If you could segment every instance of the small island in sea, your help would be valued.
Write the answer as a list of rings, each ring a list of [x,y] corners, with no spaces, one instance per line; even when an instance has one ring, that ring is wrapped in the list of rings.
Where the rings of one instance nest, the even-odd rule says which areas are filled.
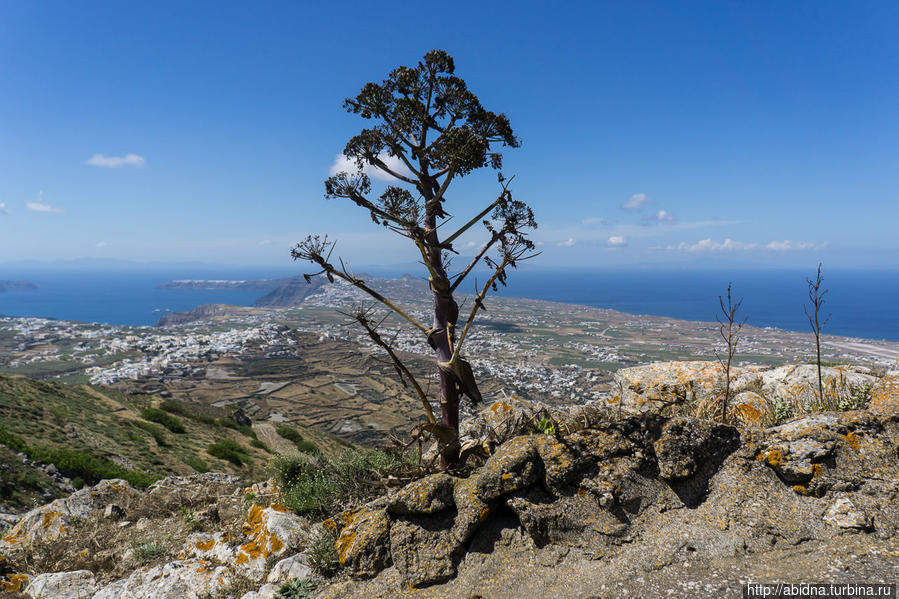
[[[0,280],[0,292],[11,291],[33,290],[38,288],[35,284],[27,281],[14,281]]]

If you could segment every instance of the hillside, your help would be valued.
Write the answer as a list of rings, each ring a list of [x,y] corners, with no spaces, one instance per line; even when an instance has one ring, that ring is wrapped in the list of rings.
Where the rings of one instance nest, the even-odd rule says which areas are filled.
[[[39,381],[19,376],[0,375],[0,462],[3,476],[0,485],[0,512],[17,512],[39,502],[63,495],[84,484],[91,484],[102,478],[123,478],[137,486],[145,486],[162,477],[212,471],[234,474],[249,480],[260,479],[273,452],[297,453],[296,445],[277,434],[274,423],[264,422],[241,426],[227,409],[184,404],[175,400],[140,394],[130,395],[104,387]],[[325,434],[291,426],[305,441],[315,446],[315,450],[331,454],[342,443]]]
[[[246,487],[235,477],[216,473],[168,478],[140,491],[121,481],[106,481],[23,514],[0,539],[0,589],[15,597],[89,597],[93,599],[290,599],[554,597],[571,599],[674,596],[707,597],[737,596],[744,581],[767,583],[892,583],[899,574],[899,467],[895,441],[899,432],[899,371],[880,377],[846,370],[834,381],[851,387],[852,375],[872,377],[863,399],[821,412],[821,403],[806,404],[804,365],[769,371],[758,391],[795,402],[796,416],[772,426],[755,418],[739,418],[725,425],[699,416],[717,377],[707,362],[644,365],[622,375],[628,395],[580,406],[554,407],[522,400],[496,401],[462,423],[462,442],[469,459],[464,468],[428,474],[429,451],[417,467],[412,456],[360,450],[327,460],[280,460],[275,479]],[[698,392],[660,403],[657,393],[674,379]]]

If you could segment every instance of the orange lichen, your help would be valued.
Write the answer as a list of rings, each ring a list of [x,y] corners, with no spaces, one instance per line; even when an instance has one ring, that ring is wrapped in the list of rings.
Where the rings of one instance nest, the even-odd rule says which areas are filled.
[[[577,491],[578,496],[583,497],[584,497],[587,495],[587,491],[586,490],[582,488],[578,488]]]
[[[353,545],[356,535],[355,531],[349,529],[345,529],[336,542],[336,548],[337,550],[339,563],[343,566],[346,562],[346,558],[349,551]]]
[[[48,511],[43,514],[41,524],[42,528],[49,528],[54,519],[55,519],[61,515],[61,512],[55,511]]]
[[[765,452],[764,457],[765,461],[772,467],[778,467],[782,465],[784,457],[781,451],[777,449],[772,449]]]
[[[861,446],[859,437],[853,433],[850,432],[843,436],[843,437],[849,446],[854,450],[859,451]]]
[[[208,539],[199,541],[195,544],[196,548],[201,551],[209,551],[214,547],[215,543],[214,539]]]
[[[823,473],[823,468],[821,464],[817,464],[817,463],[812,465],[812,477],[815,478],[820,477]]]
[[[809,492],[808,488],[802,485],[795,485],[791,488],[799,495],[808,496]]]
[[[489,409],[495,414],[496,414],[501,410],[505,412],[512,411],[512,406],[505,402],[500,400],[495,402],[491,405]]]
[[[13,593],[21,591],[27,581],[28,583],[29,577],[27,574],[12,574],[8,576],[7,580],[0,580],[0,591]]]

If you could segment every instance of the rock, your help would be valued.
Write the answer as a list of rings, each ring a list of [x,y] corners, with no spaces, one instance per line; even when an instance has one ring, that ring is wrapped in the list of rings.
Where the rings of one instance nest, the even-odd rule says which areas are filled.
[[[369,510],[364,508],[348,518],[347,524],[341,531],[336,543],[339,562],[356,578],[370,578],[390,564],[389,539],[391,528],[390,520],[384,510]]]
[[[306,521],[279,504],[273,504],[266,508],[255,504],[250,508],[246,522],[243,527],[243,532],[250,540],[235,550],[233,562],[237,572],[253,580],[259,580],[266,574],[268,558],[281,556],[291,548],[296,548],[308,541],[309,527]]]
[[[537,479],[538,473],[536,462],[539,458],[533,439],[529,436],[520,436],[512,439],[499,447],[496,453],[489,458],[484,466],[478,471],[476,484],[478,497],[483,501],[489,502],[503,495],[511,493],[530,485]]]
[[[104,510],[103,517],[107,519],[118,520],[124,517],[125,513],[124,509],[119,506],[115,504],[107,504]]]
[[[277,584],[282,584],[294,579],[304,579],[312,576],[313,572],[312,568],[308,565],[306,556],[303,554],[298,554],[279,561],[273,566],[266,579],[268,583]]]
[[[91,599],[97,590],[97,585],[93,573],[85,570],[38,574],[29,581],[28,585],[24,590],[24,594],[31,599]]]
[[[700,402],[709,403],[718,395],[724,394],[724,371],[720,363],[708,361],[676,361],[674,362],[662,362],[618,370],[614,375],[612,389],[618,389],[617,398],[624,410],[630,412],[663,412],[670,407],[690,402]],[[758,385],[758,374],[741,368],[731,367],[732,382],[731,391],[736,394]]]
[[[13,514],[0,513],[0,526],[12,526],[19,522],[22,517],[21,515]]]
[[[231,583],[231,573],[226,566],[213,567],[204,562],[179,561],[157,566],[139,568],[127,578],[112,583],[100,589],[91,599],[204,599],[209,596],[217,596]]]
[[[733,396],[729,403],[728,411],[729,417],[743,424],[761,426],[767,421],[770,407],[766,399],[758,393],[751,391],[744,391]]]
[[[762,385],[760,393],[770,402],[785,401],[804,408],[813,408],[820,403],[818,388],[817,366],[810,364],[786,365],[761,373]],[[857,371],[850,367],[836,366],[838,367],[822,367],[822,379],[826,395],[832,397],[849,397],[864,385],[872,385],[878,380],[874,376]]]
[[[240,599],[274,599],[281,585],[278,585],[269,583],[264,585],[259,589],[255,591],[250,591],[243,595]]]
[[[392,514],[428,514],[443,510],[453,506],[454,478],[446,474],[441,473],[431,475],[411,483],[399,491],[390,498],[386,507],[388,512]]]
[[[531,440],[542,466],[543,482],[548,488],[561,492],[574,478],[579,467],[588,461],[585,457],[576,457],[569,448],[553,436],[545,434],[531,436]]]
[[[205,533],[191,533],[187,538],[181,550],[178,554],[178,558],[184,560],[194,559],[199,560],[213,561],[227,564],[233,561],[236,548],[231,545],[232,538],[227,532]]]
[[[67,497],[54,500],[50,503],[27,512],[11,530],[0,541],[0,550],[5,549],[25,548],[35,543],[55,540],[68,534],[73,520],[87,518],[93,510],[97,510],[114,499],[120,501],[129,496],[137,496],[138,492],[122,479],[107,479],[92,487],[83,488]]]
[[[868,529],[871,525],[871,520],[864,512],[860,510],[846,497],[842,497],[834,501],[823,516],[824,522],[833,526],[844,529]]]
[[[390,528],[390,554],[404,584],[415,587],[442,582],[451,578],[456,574],[456,566],[460,545],[449,532],[453,525],[453,519],[448,513],[429,516],[410,516],[402,517],[393,522]]]
[[[888,375],[874,383],[869,392],[870,401],[868,409],[872,412],[882,416],[887,416],[894,417],[899,416],[899,375]]]
[[[661,436],[652,444],[657,458],[660,478],[673,479],[684,478],[696,474],[700,466],[714,462],[718,464],[739,446],[739,435],[736,430],[730,427],[715,425],[703,420],[678,417],[667,420],[661,432]]]

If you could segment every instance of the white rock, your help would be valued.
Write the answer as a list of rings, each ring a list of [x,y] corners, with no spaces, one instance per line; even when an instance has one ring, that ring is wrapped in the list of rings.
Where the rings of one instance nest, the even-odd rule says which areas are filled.
[[[79,571],[48,573],[40,574],[32,578],[23,592],[28,597],[32,599],[91,599],[97,590],[97,585],[93,573],[86,570]]]
[[[305,554],[298,554],[282,560],[278,562],[274,565],[267,578],[267,582],[272,583],[285,583],[292,579],[302,579],[307,578],[312,575],[312,568],[307,564],[307,560]]]
[[[279,557],[292,548],[296,548],[304,544],[308,537],[309,526],[307,521],[281,506],[274,505],[266,508],[254,504],[250,510],[242,531],[250,540],[235,550],[233,562],[238,572],[252,580],[261,580],[267,572],[266,562],[271,556]]]
[[[128,577],[101,588],[91,599],[203,599],[208,596],[217,596],[230,582],[230,571],[223,566],[213,568],[201,562],[176,561],[159,566],[139,568]]]
[[[92,511],[100,509],[115,498],[120,500],[126,495],[138,493],[126,481],[119,479],[102,480],[97,486],[81,489],[66,498],[57,499],[50,503],[27,512],[0,542],[0,550],[26,546],[35,542],[55,540],[67,534],[74,519],[88,517]]]
[[[870,527],[871,521],[864,512],[860,510],[845,496],[836,500],[828,509],[823,518],[824,522],[836,527],[846,529],[865,529]]]
[[[280,587],[279,585],[271,584],[267,584],[256,591],[252,591],[248,592],[241,597],[241,599],[273,599]]]

